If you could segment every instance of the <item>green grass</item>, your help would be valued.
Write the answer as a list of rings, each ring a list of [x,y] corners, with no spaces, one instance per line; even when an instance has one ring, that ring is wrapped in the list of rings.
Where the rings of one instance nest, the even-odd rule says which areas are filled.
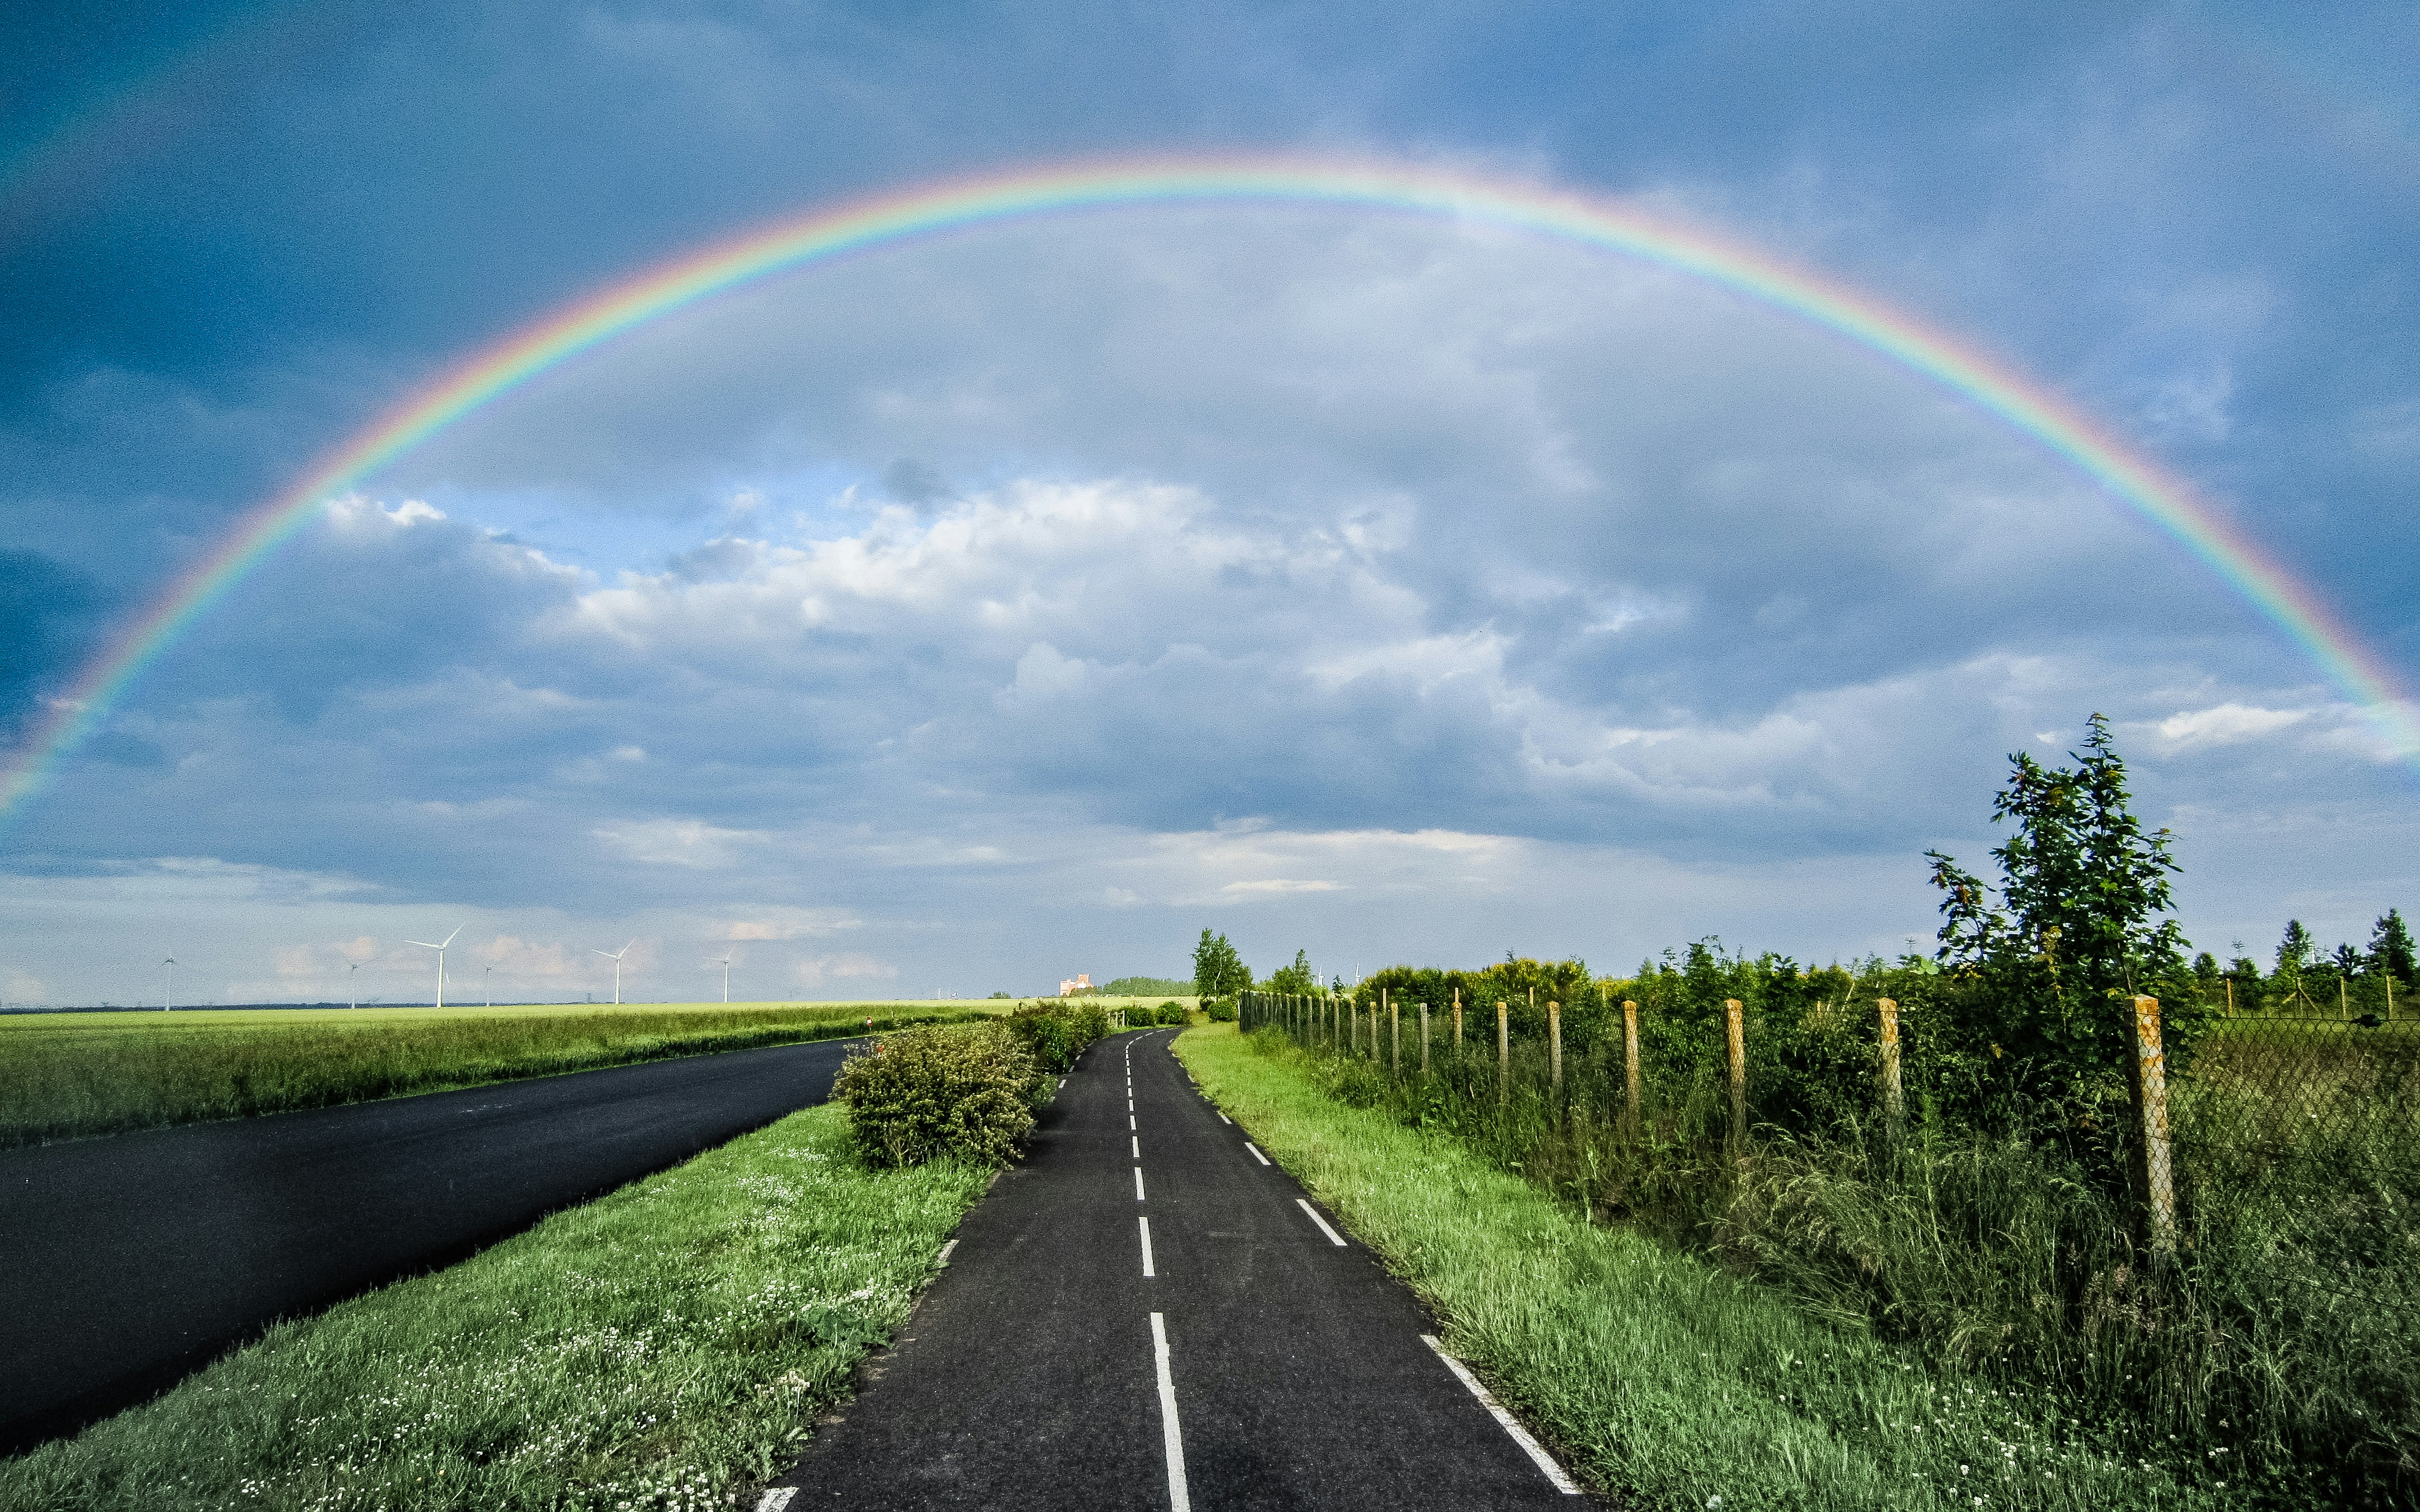
[[[283,1324],[147,1405],[0,1464],[0,1506],[63,1510],[162,1505],[213,1508],[717,1508],[781,1472],[822,1409],[846,1392],[852,1364],[903,1324],[946,1236],[983,1192],[989,1173],[949,1163],[873,1174],[852,1154],[841,1108],[807,1110],[581,1209],[566,1211],[447,1271],[394,1285],[302,1322]]]
[[[1629,1229],[1591,1224],[1514,1173],[1487,1164],[1458,1139],[1327,1097],[1301,1052],[1267,1035],[1249,1041],[1222,1025],[1181,1035],[1175,1050],[1206,1091],[1433,1304],[1446,1323],[1450,1346],[1489,1372],[1514,1404],[1567,1448],[1585,1474],[1629,1504],[1655,1508],[2162,1508],[2237,1504],[2228,1470],[2142,1462],[2105,1424],[2075,1421],[2059,1397],[1930,1365],[1927,1358],[1813,1316],[1783,1294]]]
[[[769,1004],[201,1011],[0,1015],[0,1148],[140,1128],[331,1105],[659,1058],[847,1036],[872,1017],[878,1027],[996,1016],[1013,1004],[939,1003]]]

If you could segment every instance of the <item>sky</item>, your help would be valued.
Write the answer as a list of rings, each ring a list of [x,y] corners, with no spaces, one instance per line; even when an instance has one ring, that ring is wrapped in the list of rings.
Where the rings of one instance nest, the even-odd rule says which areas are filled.
[[[2040,441],[1838,332],[1680,272],[1495,225],[1330,206],[1159,203],[982,224],[756,280],[630,330],[438,430],[321,509],[141,672],[0,827],[0,995],[9,1005],[427,1000],[442,938],[455,1000],[610,997],[617,949],[633,1000],[737,999],[1047,993],[1064,976],[1182,975],[1205,927],[1264,973],[1305,950],[1321,974],[1575,954],[1609,972],[1702,936],[1817,963],[1931,946],[1928,847],[1985,871],[2009,753],[2060,760],[2106,714],[2148,821],[2174,831],[2179,915],[2197,948],[2268,956],[2289,916],[2333,945],[2420,901],[2420,759],[2230,585]],[[1637,208],[1808,271],[2004,363],[2180,480],[2334,612],[2400,685],[2419,682],[2420,14],[2408,6],[1270,4],[60,4],[16,8],[0,63],[0,739],[20,760],[88,667],[259,505],[469,358],[583,299],[755,227],[917,185],[1109,159],[1264,154],[1398,166]]]

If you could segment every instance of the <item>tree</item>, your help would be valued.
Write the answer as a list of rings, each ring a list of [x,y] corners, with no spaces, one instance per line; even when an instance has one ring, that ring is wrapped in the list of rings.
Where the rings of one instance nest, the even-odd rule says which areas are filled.
[[[1222,997],[1251,988],[1251,974],[1223,933],[1215,934],[1205,927],[1193,954],[1195,991],[1202,998]]]
[[[2371,969],[2390,976],[2406,986],[2413,984],[2415,974],[2415,952],[2412,938],[2397,910],[2390,908],[2385,915],[2377,920],[2367,951],[2368,964]]]
[[[2187,944],[2175,918],[2169,877],[2178,872],[2166,829],[2147,832],[2130,810],[2124,763],[2115,749],[2104,716],[2094,714],[2073,768],[2047,768],[2024,752],[2012,754],[2010,778],[1993,801],[1994,822],[2013,825],[2009,840],[1991,854],[2000,862],[2001,883],[1993,890],[1941,852],[1928,852],[1944,918],[1937,960],[1961,983],[1962,1031],[1990,1054],[1977,1063],[1989,1080],[2009,1085],[2048,1077],[2074,1090],[2100,1087],[2125,1063],[2127,1020],[2111,1000],[2139,993],[2162,995],[2180,1049],[2195,1031],[2199,994],[2183,956]]]
[[[1306,951],[1298,949],[1293,964],[1270,974],[1265,980],[1266,989],[1271,993],[1307,996],[1319,995],[1324,991],[1319,980],[1309,964]]]
[[[2290,985],[2307,969],[2316,946],[2312,936],[2299,919],[2288,919],[2276,954],[2275,976],[2284,979]]]

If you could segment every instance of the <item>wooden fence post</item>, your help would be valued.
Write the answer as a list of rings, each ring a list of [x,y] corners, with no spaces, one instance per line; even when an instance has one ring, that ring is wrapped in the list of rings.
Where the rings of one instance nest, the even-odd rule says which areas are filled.
[[[1746,1085],[1742,1001],[1726,998],[1725,1007],[1730,1088],[1730,1139],[1734,1159],[1745,1153],[1746,1130]]]
[[[1497,1037],[1499,1085],[1499,1107],[1509,1101],[1509,1005],[1499,998],[1497,1010]]]
[[[1559,1093],[1562,1081],[1562,1055],[1559,1005],[1559,1001],[1550,1001],[1548,1008],[1548,1018],[1550,1051],[1550,1083],[1553,1089]]]
[[[1420,1004],[1419,1017],[1420,1070],[1423,1080],[1427,1079],[1430,1070],[1430,1006],[1425,997]]]
[[[2143,1237],[2156,1262],[2172,1258],[2175,1251],[2175,1206],[2164,1068],[2158,998],[2139,995],[2132,999],[2131,1025],[2130,1088],[2137,1125],[2133,1166],[2136,1193],[2141,1205]]]
[[[1897,1002],[1885,996],[1878,1000],[1880,1057],[1879,1075],[1881,1096],[1887,1135],[1895,1144],[1900,1136],[1903,1114],[1900,1049]]]
[[[1462,1052],[1464,1043],[1464,1020],[1463,1008],[1459,998],[1459,989],[1455,987],[1453,991],[1452,1012],[1452,1031],[1453,1048],[1458,1060]]]
[[[1348,1011],[1348,1051],[1357,1059],[1358,1053],[1358,1030],[1359,1017],[1358,1005],[1355,1004]]]
[[[1635,1137],[1639,1132],[1641,1124],[1641,1074],[1638,1030],[1637,1004],[1632,1000],[1624,1000],[1621,1005],[1624,1024],[1625,1076],[1626,1103],[1624,1116],[1630,1134]]]
[[[1391,999],[1390,993],[1388,997],[1391,1051],[1392,1074],[1399,1079],[1402,1070],[1401,1024],[1400,1001]]]

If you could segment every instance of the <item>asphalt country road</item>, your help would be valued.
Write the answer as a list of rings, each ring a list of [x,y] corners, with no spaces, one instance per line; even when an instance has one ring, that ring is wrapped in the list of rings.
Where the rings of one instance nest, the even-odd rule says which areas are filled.
[[[0,1311],[0,1453],[17,1452],[142,1400],[283,1317],[305,1314],[393,1279],[446,1266],[535,1222],[826,1099],[852,1041],[830,1041],[660,1061],[320,1110],[132,1134],[0,1152],[0,1270],[8,1288]]]
[[[1037,1130],[1030,1153],[967,1218],[939,1275],[893,1348],[867,1364],[860,1396],[819,1428],[798,1464],[759,1504],[788,1512],[870,1508],[1571,1508],[1581,1504],[1550,1458],[1525,1446],[1425,1337],[1433,1329],[1415,1300],[1195,1090],[1161,1032],[1108,1040],[1091,1048]]]

